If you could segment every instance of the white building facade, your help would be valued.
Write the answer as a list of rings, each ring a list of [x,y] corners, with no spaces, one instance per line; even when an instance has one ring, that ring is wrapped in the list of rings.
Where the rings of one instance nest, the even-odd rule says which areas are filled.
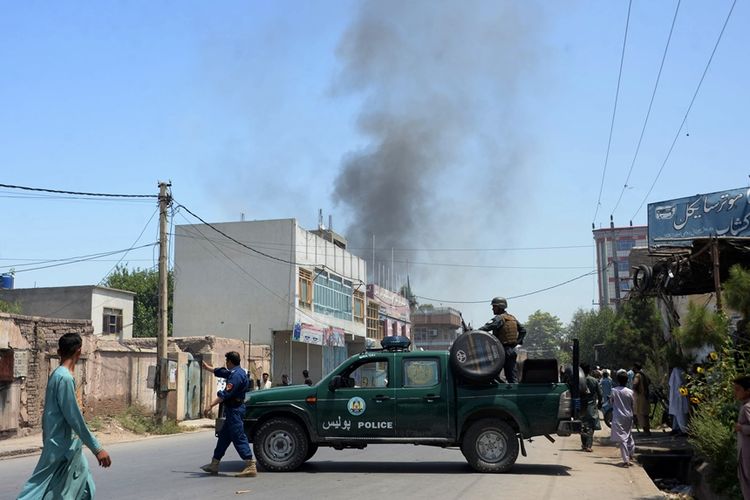
[[[272,350],[272,380],[278,384],[282,374],[289,375],[292,384],[302,383],[302,369],[309,370],[311,378],[316,382],[352,353],[364,350],[366,329],[365,325],[366,263],[346,250],[346,241],[330,230],[306,231],[294,219],[220,223],[212,225],[236,241],[227,238],[205,224],[176,226],[174,273],[175,277],[174,306],[174,336],[214,335],[246,340],[255,345],[270,345]]]

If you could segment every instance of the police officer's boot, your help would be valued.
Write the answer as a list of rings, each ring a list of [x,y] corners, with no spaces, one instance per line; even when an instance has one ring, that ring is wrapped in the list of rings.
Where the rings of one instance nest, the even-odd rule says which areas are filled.
[[[212,460],[210,464],[207,464],[201,467],[202,470],[213,475],[217,475],[219,471],[219,465],[220,461],[214,458]]]
[[[245,461],[245,468],[235,476],[238,477],[257,477],[257,471],[256,464],[255,460],[251,458],[251,459]]]

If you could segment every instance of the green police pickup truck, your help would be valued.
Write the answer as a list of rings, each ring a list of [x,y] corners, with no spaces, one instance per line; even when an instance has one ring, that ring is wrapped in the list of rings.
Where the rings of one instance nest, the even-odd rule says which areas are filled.
[[[312,457],[321,445],[336,449],[363,448],[372,443],[401,443],[448,447],[459,446],[469,464],[479,472],[505,472],[513,466],[520,450],[525,455],[523,440],[534,436],[569,435],[573,429],[571,397],[566,384],[555,381],[507,384],[497,379],[481,382],[465,380],[452,365],[451,353],[444,351],[409,351],[397,345],[380,350],[366,351],[350,358],[314,386],[290,386],[246,393],[245,429],[258,461],[268,471],[293,471]]]

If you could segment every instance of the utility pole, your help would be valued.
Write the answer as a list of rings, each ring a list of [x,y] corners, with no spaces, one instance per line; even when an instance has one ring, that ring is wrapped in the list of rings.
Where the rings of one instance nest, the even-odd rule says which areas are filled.
[[[621,299],[620,292],[619,263],[617,253],[616,236],[614,223],[613,221],[613,217],[611,214],[610,219],[610,226],[612,234],[612,249],[614,269],[615,291],[615,305],[616,311],[620,311],[620,303]]]
[[[712,238],[711,249],[714,282],[716,297],[716,312],[722,312],[721,284],[720,277],[719,247],[717,238]]]
[[[167,212],[171,203],[170,182],[159,182],[159,255],[158,271],[159,275],[159,290],[158,299],[159,303],[157,349],[157,382],[155,386],[157,394],[157,405],[156,412],[157,418],[164,420],[167,415],[167,397],[168,391],[165,390],[169,375],[167,371],[168,301],[168,277],[167,260],[168,252],[167,223]]]

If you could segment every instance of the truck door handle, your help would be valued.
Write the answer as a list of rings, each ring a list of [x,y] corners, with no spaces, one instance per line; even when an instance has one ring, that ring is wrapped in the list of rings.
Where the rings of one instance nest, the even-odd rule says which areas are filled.
[[[440,398],[440,396],[431,394],[429,394],[425,396],[422,398],[428,402],[432,402],[435,400],[441,399]]]
[[[389,396],[385,395],[377,395],[373,398],[376,402],[380,402],[388,400],[392,399]]]

